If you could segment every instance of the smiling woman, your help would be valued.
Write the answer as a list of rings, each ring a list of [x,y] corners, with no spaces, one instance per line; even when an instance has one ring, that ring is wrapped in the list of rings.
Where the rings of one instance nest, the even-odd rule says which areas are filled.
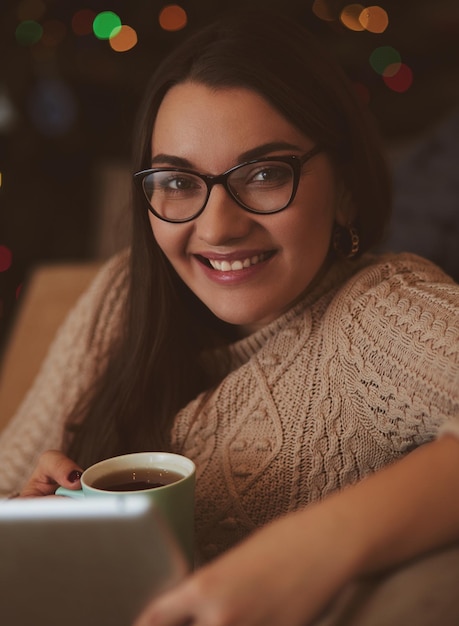
[[[222,88],[217,90],[190,80],[171,88],[159,107],[152,135],[152,161],[158,163],[158,154],[166,168],[177,162],[185,163],[195,171],[204,172],[221,183],[209,189],[201,185],[203,192],[195,205],[195,190],[190,202],[188,183],[181,203],[174,188],[169,214],[157,199],[156,189],[151,196],[152,213],[150,220],[154,238],[182,280],[208,309],[220,320],[239,326],[239,333],[248,334],[277,318],[299,299],[325,264],[328,254],[333,221],[345,225],[352,217],[345,212],[352,207],[341,205],[340,190],[330,158],[324,153],[320,154],[309,138],[290,123],[257,93],[245,88]],[[187,206],[192,216],[181,224],[169,223],[177,211],[186,211]],[[247,156],[259,155],[259,160],[246,163]],[[221,170],[231,173],[225,186]],[[154,177],[164,172],[170,177],[170,169],[155,171]],[[159,221],[155,206],[163,208]],[[179,179],[181,186],[185,183],[183,170]],[[176,208],[179,201],[185,208]]]
[[[229,15],[185,41],[155,71],[141,110],[135,142],[132,244],[105,266],[62,328],[38,379],[0,443],[0,489],[31,495],[52,495],[58,485],[76,489],[75,472],[102,458],[135,451],[166,449],[190,457],[197,466],[196,527],[198,570],[176,589],[146,609],[139,625],[297,626],[311,623],[345,584],[459,540],[459,505],[450,495],[459,488],[459,287],[433,264],[409,254],[376,256],[371,250],[381,239],[390,214],[390,182],[377,136],[365,110],[344,76],[308,32],[282,17],[258,10]],[[416,602],[408,623],[422,624]],[[40,454],[57,439],[61,452]]]

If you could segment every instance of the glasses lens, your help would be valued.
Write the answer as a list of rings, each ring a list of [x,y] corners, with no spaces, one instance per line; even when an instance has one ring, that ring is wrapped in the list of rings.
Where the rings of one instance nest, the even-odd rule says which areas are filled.
[[[182,221],[191,218],[200,211],[205,202],[207,194],[207,188],[205,184],[198,176],[182,171],[162,170],[157,172],[150,172],[143,180],[143,188],[148,200],[156,213],[167,220],[174,221]]]
[[[262,213],[274,212],[285,207],[291,199],[294,183],[294,173],[291,164],[279,161],[260,161],[255,163],[245,165],[233,171],[228,178],[228,187],[238,200],[250,209]]]

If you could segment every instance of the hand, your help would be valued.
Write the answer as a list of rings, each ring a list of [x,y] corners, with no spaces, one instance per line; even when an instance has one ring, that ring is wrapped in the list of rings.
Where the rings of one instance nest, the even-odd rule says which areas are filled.
[[[71,460],[59,451],[52,450],[44,453],[40,458],[38,463],[29,480],[20,493],[20,497],[35,497],[46,496],[54,494],[57,487],[61,485],[70,489],[80,489],[80,477],[83,470]]]
[[[247,540],[212,563],[198,570],[176,587],[151,603],[137,620],[134,626],[280,626],[304,626],[312,622],[352,575],[352,560],[351,551],[337,547],[342,535],[333,519],[323,520],[319,507],[311,507],[311,511],[303,511],[286,516],[255,533]]]
[[[178,586],[151,603],[136,622],[134,626],[280,626],[305,626],[317,617],[346,583],[367,574],[395,566],[406,560],[459,540],[459,499],[450,497],[459,487],[459,442],[457,437],[445,436],[425,445],[363,480],[297,512],[287,515],[265,527],[209,565],[199,570]]]

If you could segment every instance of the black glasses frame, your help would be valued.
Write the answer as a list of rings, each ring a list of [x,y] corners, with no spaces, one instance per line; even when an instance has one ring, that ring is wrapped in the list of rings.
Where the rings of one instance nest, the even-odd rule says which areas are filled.
[[[183,223],[191,221],[197,218],[205,209],[213,187],[220,183],[233,200],[244,210],[258,215],[273,214],[285,210],[291,204],[295,197],[298,187],[301,173],[301,169],[306,162],[321,151],[320,146],[316,146],[302,156],[293,155],[266,157],[245,162],[237,165],[219,175],[209,175],[203,174],[191,169],[183,168],[166,167],[147,169],[134,173],[134,181],[140,190],[148,205],[148,209],[157,217],[162,220],[171,223]],[[252,208],[243,203],[235,192],[228,186],[228,177],[235,171],[245,166],[265,162],[280,162],[288,164],[292,168],[293,176],[292,192],[289,199],[282,207],[269,211],[260,211]],[[170,219],[163,216],[155,210],[150,201],[144,188],[144,179],[149,175],[156,172],[182,172],[193,175],[201,179],[205,184],[207,189],[207,193],[202,206],[196,213],[189,217],[182,219]]]

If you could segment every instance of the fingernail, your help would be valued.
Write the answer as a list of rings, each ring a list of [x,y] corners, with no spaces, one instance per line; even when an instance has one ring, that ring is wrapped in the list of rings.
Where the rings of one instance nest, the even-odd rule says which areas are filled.
[[[82,472],[78,470],[73,470],[68,476],[68,478],[69,482],[74,483],[81,478]]]

